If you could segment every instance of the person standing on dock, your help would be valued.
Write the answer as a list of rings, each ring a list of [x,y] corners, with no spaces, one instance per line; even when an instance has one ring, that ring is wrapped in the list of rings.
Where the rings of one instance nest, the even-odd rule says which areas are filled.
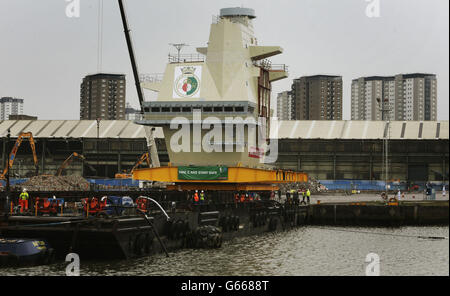
[[[200,194],[200,204],[204,204],[205,202],[205,194],[203,190],[202,190]]]
[[[199,197],[197,189],[194,194],[194,204],[198,204],[199,202]]]
[[[310,203],[310,199],[311,193],[309,189],[309,187],[306,192],[307,199],[308,205]]]
[[[236,193],[235,196],[235,203],[239,203],[240,202],[239,193]]]
[[[444,183],[442,191],[442,195],[445,199],[446,195],[446,187]]]
[[[28,211],[28,206],[29,194],[27,193],[27,189],[24,188],[22,193],[20,194],[19,199],[19,203],[20,207],[21,207],[20,211],[22,214],[25,208],[25,211]]]

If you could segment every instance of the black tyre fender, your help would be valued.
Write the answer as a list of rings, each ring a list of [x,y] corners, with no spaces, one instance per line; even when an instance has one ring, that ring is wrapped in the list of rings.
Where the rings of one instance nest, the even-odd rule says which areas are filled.
[[[225,218],[224,216],[224,220],[223,227],[222,227],[224,232],[228,232],[230,229],[230,216],[226,216]]]
[[[49,256],[48,261],[49,264],[53,264],[56,260],[56,253],[54,249],[52,248],[47,251],[49,251],[48,258]]]
[[[145,254],[150,254],[153,248],[153,238],[150,234],[146,234],[145,236],[145,240],[144,249]]]
[[[208,229],[205,227],[200,227],[198,230],[198,235],[199,233],[200,237],[206,237],[208,234]]]
[[[255,213],[254,220],[254,224],[253,222],[254,227],[258,227],[259,226],[260,216],[258,213],[256,215]]]
[[[178,229],[179,233],[179,237],[182,238],[184,238],[186,234],[186,225],[185,221],[181,220],[180,219]]]
[[[134,249],[134,253],[137,255],[142,255],[145,251],[145,236],[142,234],[138,234],[135,239]]]
[[[237,231],[239,230],[240,220],[239,216],[235,216],[235,219],[234,230]]]
[[[278,219],[274,217],[272,217],[269,223],[269,229],[272,231],[276,230],[278,223]]]

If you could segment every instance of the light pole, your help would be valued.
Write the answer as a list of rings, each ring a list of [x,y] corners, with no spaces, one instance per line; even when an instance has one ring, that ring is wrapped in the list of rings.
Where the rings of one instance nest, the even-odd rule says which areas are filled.
[[[96,145],[97,161],[97,177],[99,177],[99,135],[100,123],[101,119],[99,118],[96,119],[97,125],[97,138]]]
[[[8,150],[11,137],[10,129],[8,127],[7,134],[7,138],[5,147],[6,151],[5,152],[6,156],[7,156],[6,163],[7,172],[5,178],[6,176],[6,185],[5,192],[6,190],[5,205],[5,214],[6,212],[7,214],[10,201],[9,197],[10,193],[10,172],[9,168],[10,164],[10,155],[6,153]]]
[[[386,121],[386,132],[383,136],[383,157],[384,169],[385,185],[386,195],[389,189],[388,182],[389,155],[388,157],[389,150],[390,127],[389,111],[390,112],[391,111],[389,107],[386,106],[386,104],[389,104],[389,99],[384,99],[382,103],[378,97],[377,100],[378,104],[380,107],[380,111],[382,115],[382,121]],[[385,115],[386,112],[386,117]]]

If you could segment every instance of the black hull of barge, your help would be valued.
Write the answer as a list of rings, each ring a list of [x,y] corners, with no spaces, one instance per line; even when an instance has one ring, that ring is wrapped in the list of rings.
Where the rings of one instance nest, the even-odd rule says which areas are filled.
[[[69,218],[65,217],[34,217],[12,216],[8,218],[7,227],[0,227],[0,236],[8,238],[24,238],[41,237],[46,239],[55,249],[57,258],[64,260],[67,254],[76,253],[84,260],[130,259],[165,252],[157,236],[157,234],[167,251],[174,251],[184,248],[194,248],[199,246],[195,242],[195,230],[208,225],[213,226],[221,231],[222,241],[227,241],[237,237],[251,236],[270,232],[287,230],[305,223],[307,215],[307,208],[298,206],[286,206],[276,207],[258,206],[247,204],[234,204],[219,210],[211,211],[206,207],[196,207],[191,211],[170,213],[170,221],[161,213],[150,215],[150,223],[142,216],[136,216],[86,219],[82,217]]]

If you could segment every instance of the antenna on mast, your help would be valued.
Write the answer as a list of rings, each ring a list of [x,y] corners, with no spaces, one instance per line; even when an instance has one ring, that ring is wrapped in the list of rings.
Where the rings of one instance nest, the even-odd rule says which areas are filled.
[[[170,43],[169,45],[173,46],[177,49],[178,53],[178,62],[180,62],[180,53],[182,48],[186,46],[190,46],[188,44],[180,43]]]

